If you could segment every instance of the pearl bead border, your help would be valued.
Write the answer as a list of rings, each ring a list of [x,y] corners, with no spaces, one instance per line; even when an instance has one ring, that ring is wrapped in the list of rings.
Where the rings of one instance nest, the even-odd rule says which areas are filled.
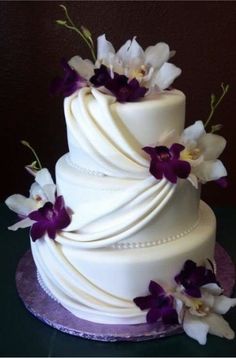
[[[72,161],[69,156],[69,154],[66,158],[67,163],[71,166],[78,170],[82,173],[94,176],[103,177],[106,175],[101,172],[96,171],[87,169],[79,166],[79,165],[73,162]]]
[[[41,274],[40,276],[38,269],[37,271],[37,280],[40,286],[50,298],[59,303],[59,302],[55,297],[48,289],[45,285],[42,278],[41,279]]]
[[[190,233],[197,227],[199,223],[199,218],[191,227],[187,229],[180,233],[159,239],[155,241],[139,242],[118,243],[111,246],[112,249],[134,249],[147,248],[164,244],[174,241],[183,237]]]

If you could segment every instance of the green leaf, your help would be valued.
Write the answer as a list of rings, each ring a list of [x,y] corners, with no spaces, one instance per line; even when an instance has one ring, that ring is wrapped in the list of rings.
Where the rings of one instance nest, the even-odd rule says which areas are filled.
[[[83,33],[86,38],[90,39],[92,35],[90,31],[88,30],[90,29],[85,28],[87,27],[81,26],[81,29]]]
[[[56,23],[59,25],[66,25],[67,21],[65,20],[56,20]]]

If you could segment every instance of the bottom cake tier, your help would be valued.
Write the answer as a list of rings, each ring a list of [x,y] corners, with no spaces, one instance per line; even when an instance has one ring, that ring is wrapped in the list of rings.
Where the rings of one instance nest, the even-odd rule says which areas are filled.
[[[46,292],[74,315],[78,317],[92,322],[114,324],[131,324],[144,323],[146,319],[146,312],[141,310],[134,304],[133,299],[138,296],[148,295],[148,288],[150,280],[154,280],[168,290],[174,285],[174,277],[182,268],[185,261],[190,259],[201,265],[208,259],[213,260],[215,241],[216,220],[213,212],[205,203],[201,201],[198,225],[190,232],[169,242],[154,246],[140,248],[118,249],[110,246],[102,249],[93,249],[87,250],[71,247],[69,243],[61,245],[56,241],[47,238],[31,243],[33,256],[40,278],[40,283]]]

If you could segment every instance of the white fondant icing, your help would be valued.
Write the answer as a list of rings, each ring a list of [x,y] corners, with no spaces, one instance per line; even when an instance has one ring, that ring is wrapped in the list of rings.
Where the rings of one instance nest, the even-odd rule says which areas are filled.
[[[156,281],[167,289],[174,285],[174,277],[181,269],[186,259],[191,259],[202,265],[206,259],[213,259],[215,240],[215,216],[209,207],[203,202],[201,204],[199,225],[190,233],[174,241],[154,247],[123,250],[115,250],[109,247],[95,250],[83,250],[63,245],[46,237],[45,240],[40,240],[31,243],[33,255],[41,278],[54,297],[66,308],[78,317],[97,322],[115,324],[121,323],[126,324],[145,322],[146,313],[139,310],[132,301],[134,297],[148,295],[148,287],[150,280]]]
[[[146,97],[142,100],[138,102],[121,104],[114,101],[113,97],[103,94],[95,89],[84,88],[77,92],[71,96],[66,98],[64,104],[69,150],[72,162],[90,170],[101,172],[107,175],[126,178],[144,178],[148,176],[149,160],[147,156],[141,148],[147,145],[154,145],[158,143],[163,134],[175,129],[177,135],[181,133],[184,127],[185,103],[185,97],[182,92],[175,90],[160,93],[153,97]]]
[[[175,90],[162,92],[152,97],[148,96],[138,102],[122,104],[114,101],[113,97],[103,94],[95,89],[84,88],[64,100],[64,104],[69,148],[69,153],[65,155],[57,162],[56,171],[57,193],[63,195],[66,204],[73,212],[71,224],[56,236],[56,240],[51,240],[45,235],[44,239],[31,242],[32,252],[43,286],[55,299],[76,316],[95,322],[114,324],[133,324],[145,322],[146,312],[141,311],[133,302],[134,297],[148,295],[148,286],[151,279],[168,289],[174,285],[174,277],[181,269],[186,260],[191,259],[202,265],[207,258],[213,260],[215,237],[215,216],[209,207],[202,202],[199,209],[200,190],[195,189],[187,180],[178,180],[177,184],[173,184],[164,179],[157,181],[149,172],[150,159],[141,148],[148,145],[157,146],[162,137],[174,130],[176,135],[180,134],[184,127],[185,97],[182,92]]]
[[[87,248],[96,248],[114,244],[128,245],[132,248],[134,244],[139,243],[153,242],[157,244],[165,238],[175,237],[176,235],[189,230],[196,225],[198,218],[199,192],[187,180],[179,180],[177,185],[172,184],[165,179],[158,181],[152,176],[142,180],[126,179],[105,176],[101,177],[94,176],[70,166],[67,160],[68,155],[64,155],[58,162],[56,168],[56,176],[58,193],[64,196],[65,201],[74,213],[71,224],[65,230],[62,237],[58,238],[59,242],[71,246]]]

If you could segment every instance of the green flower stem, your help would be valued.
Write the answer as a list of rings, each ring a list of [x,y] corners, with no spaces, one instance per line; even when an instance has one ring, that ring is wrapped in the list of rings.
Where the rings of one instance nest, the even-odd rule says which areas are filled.
[[[34,156],[38,164],[39,168],[40,171],[42,168],[42,166],[38,156],[36,152],[27,141],[23,140],[21,140],[21,144],[22,144],[30,149]]]
[[[229,85],[226,85],[225,87],[224,83],[221,84],[222,92],[222,93],[218,100],[216,101],[215,95],[212,95],[211,98],[211,110],[209,115],[205,123],[204,127],[206,128],[208,125],[211,119],[214,114],[216,109],[221,102],[224,97],[228,91],[229,89]]]
[[[69,15],[67,9],[64,5],[60,5],[60,6],[64,11],[67,19],[69,23],[68,25],[66,21],[64,21],[58,20],[57,23],[58,24],[67,28],[68,29],[72,30],[79,34],[85,42],[86,43],[90,50],[94,61],[96,61],[96,58],[94,50],[93,43],[92,39],[90,37],[90,43],[88,40],[84,35],[75,25]]]

